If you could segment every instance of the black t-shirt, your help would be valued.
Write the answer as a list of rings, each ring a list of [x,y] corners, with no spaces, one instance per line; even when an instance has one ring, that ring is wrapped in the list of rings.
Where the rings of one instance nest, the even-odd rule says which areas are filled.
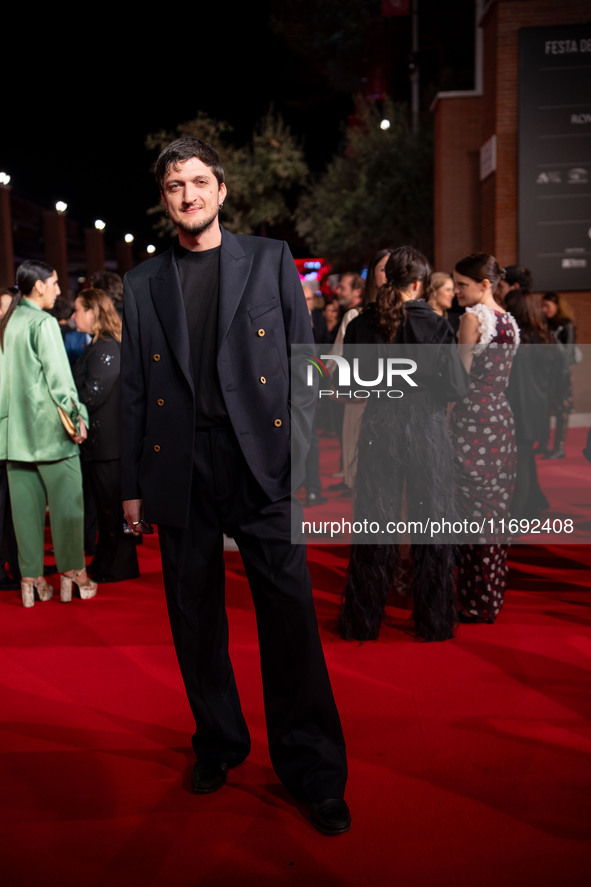
[[[222,393],[217,368],[217,352],[219,289],[219,265],[220,247],[202,251],[188,251],[177,245],[175,250],[186,313],[189,337],[196,407],[196,427],[209,427],[229,424],[229,420]]]

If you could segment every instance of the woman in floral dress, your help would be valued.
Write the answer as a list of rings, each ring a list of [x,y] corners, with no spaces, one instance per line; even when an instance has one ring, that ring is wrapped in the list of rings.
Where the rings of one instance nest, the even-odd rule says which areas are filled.
[[[458,550],[457,592],[460,622],[494,622],[503,604],[507,570],[507,527],[516,468],[516,450],[513,414],[505,394],[514,354],[519,341],[519,330],[512,316],[497,304],[493,294],[504,273],[494,257],[482,252],[464,258],[456,264],[453,277],[457,299],[465,311],[461,318],[458,337],[462,361],[470,375],[469,391],[463,399],[455,404],[451,418],[451,429],[460,463],[457,492],[461,514],[470,521],[477,521],[485,530],[472,541],[462,543]]]

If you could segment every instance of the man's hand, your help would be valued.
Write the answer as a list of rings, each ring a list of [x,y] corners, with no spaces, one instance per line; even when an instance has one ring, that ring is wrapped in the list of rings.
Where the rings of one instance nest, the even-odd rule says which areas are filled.
[[[141,535],[141,530],[139,529],[143,522],[143,500],[139,499],[132,500],[123,500],[123,508],[124,516],[133,534],[137,536]]]

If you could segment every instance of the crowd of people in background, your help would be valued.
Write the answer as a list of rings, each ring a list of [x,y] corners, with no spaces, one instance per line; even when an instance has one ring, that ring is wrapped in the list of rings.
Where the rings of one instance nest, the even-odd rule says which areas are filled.
[[[479,253],[460,260],[452,271],[432,271],[427,259],[411,247],[378,250],[363,271],[349,270],[331,276],[322,288],[317,280],[301,280],[315,342],[337,355],[349,344],[455,343],[457,364],[445,368],[447,390],[434,398],[427,393],[413,411],[383,409],[365,400],[323,400],[318,406],[307,464],[304,505],[311,507],[327,502],[320,478],[320,440],[324,434],[337,438],[340,462],[329,489],[353,498],[354,513],[411,514],[416,501],[446,504],[448,511],[490,518],[506,515],[533,518],[549,507],[538,480],[536,458],[564,459],[569,415],[573,408],[572,368],[580,358],[573,312],[564,296],[554,292],[535,294],[529,270],[515,265],[502,269],[494,257]],[[55,270],[42,262],[23,262],[17,273],[17,287],[0,291],[0,588],[21,590],[24,607],[50,598],[54,590],[47,576],[59,571],[61,600],[70,601],[74,588],[83,599],[95,596],[99,584],[138,578],[137,539],[125,525],[120,503],[119,434],[119,378],[123,281],[109,270],[89,277],[73,302],[61,295]],[[344,638],[377,639],[389,594],[395,589],[412,595],[415,631],[427,641],[453,637],[457,622],[493,622],[502,607],[506,580],[507,543],[491,538],[475,544],[353,544],[338,623]],[[55,567],[44,566],[46,507],[49,512]],[[518,345],[520,349],[492,351],[490,344]],[[441,365],[433,365],[427,373],[442,375]],[[560,346],[549,350],[530,347],[542,344]],[[497,457],[501,438],[505,456]],[[491,419],[500,436],[491,435]]]
[[[474,254],[458,261],[452,271],[432,271],[426,258],[409,247],[379,250],[362,273],[346,270],[322,288],[305,282],[308,304],[315,317],[331,317],[330,336],[326,324],[312,321],[315,341],[337,356],[343,354],[343,345],[421,343],[454,343],[466,374],[463,382],[457,368],[445,369],[446,391],[430,398],[427,379],[423,399],[407,409],[401,400],[393,411],[378,400],[324,399],[316,416],[319,432],[338,438],[340,467],[328,489],[352,498],[353,515],[361,519],[377,515],[383,522],[401,515],[417,516],[416,503],[429,510],[481,519],[490,527],[499,526],[501,518],[532,519],[542,516],[550,504],[539,484],[536,458],[564,459],[569,414],[573,408],[572,368],[580,358],[573,312],[564,296],[552,292],[534,293],[531,271],[515,264],[503,269],[492,255]],[[450,539],[423,546],[399,539],[380,544],[353,541],[339,619],[341,637],[362,640],[378,638],[388,599],[400,593],[411,596],[415,634],[427,640],[443,640],[453,636],[457,622],[494,622],[503,605],[507,574],[508,539],[494,532],[476,541],[450,545]],[[441,366],[429,368],[433,378],[442,376]],[[327,501],[321,491],[311,505]]]

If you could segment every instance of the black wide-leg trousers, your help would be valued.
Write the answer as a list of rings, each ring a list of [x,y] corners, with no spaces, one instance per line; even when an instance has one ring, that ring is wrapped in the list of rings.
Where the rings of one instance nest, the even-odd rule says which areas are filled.
[[[345,745],[319,635],[304,545],[292,545],[290,528],[292,505],[290,497],[271,503],[250,472],[232,430],[219,428],[196,432],[189,529],[159,526],[159,531],[166,596],[174,643],[190,705],[197,723],[192,745],[198,757],[238,765],[250,752],[250,736],[242,711],[228,649],[228,626],[225,605],[224,531],[236,541],[244,564],[256,612],[269,751],[276,774],[296,798],[310,802],[344,795],[347,772]]]

